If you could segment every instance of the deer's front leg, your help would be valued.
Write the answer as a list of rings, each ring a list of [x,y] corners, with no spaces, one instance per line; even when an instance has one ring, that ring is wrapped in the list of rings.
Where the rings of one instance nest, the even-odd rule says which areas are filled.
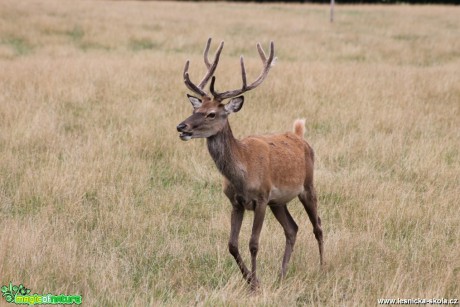
[[[251,289],[256,290],[259,286],[259,282],[257,278],[256,271],[257,265],[256,260],[258,251],[260,234],[261,232],[264,220],[267,203],[264,201],[260,201],[256,203],[254,210],[254,220],[253,224],[251,237],[250,239],[249,246],[251,257],[251,262],[252,266],[250,279]]]
[[[250,273],[243,261],[241,256],[239,252],[238,244],[238,240],[243,218],[244,214],[244,207],[236,203],[234,205],[232,202],[231,225],[231,229],[229,241],[228,245],[229,251],[236,261],[238,266],[243,274],[244,279],[250,282]]]

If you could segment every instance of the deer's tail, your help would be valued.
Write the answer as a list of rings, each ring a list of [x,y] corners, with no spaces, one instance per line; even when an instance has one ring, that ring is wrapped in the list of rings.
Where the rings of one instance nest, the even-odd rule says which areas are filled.
[[[295,134],[303,138],[305,133],[305,119],[296,119],[294,122],[293,129]]]

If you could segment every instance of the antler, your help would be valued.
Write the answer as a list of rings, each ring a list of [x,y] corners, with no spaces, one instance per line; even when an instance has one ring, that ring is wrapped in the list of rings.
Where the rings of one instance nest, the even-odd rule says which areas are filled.
[[[245,92],[253,89],[260,85],[266,78],[271,67],[274,63],[272,62],[277,59],[274,56],[274,44],[272,40],[270,43],[270,52],[268,60],[259,42],[257,46],[258,51],[263,63],[263,69],[261,73],[257,79],[252,83],[248,87],[246,79],[246,73],[245,69],[243,56],[240,57],[240,61],[242,74],[242,88],[221,93],[216,92],[214,89],[215,77],[213,76],[211,80],[210,89],[212,94],[216,100],[221,101],[225,99],[234,97],[240,95]]]
[[[219,61],[220,54],[224,46],[224,42],[222,41],[219,46],[216,52],[213,63],[211,64],[208,58],[208,54],[210,47],[211,42],[211,38],[209,38],[206,45],[204,52],[204,61],[206,66],[208,70],[206,74],[202,80],[197,86],[193,83],[191,81],[189,77],[188,71],[189,65],[190,60],[187,60],[185,65],[183,74],[184,80],[185,85],[192,91],[204,97],[209,95],[202,89],[205,87],[209,80],[213,75]]]

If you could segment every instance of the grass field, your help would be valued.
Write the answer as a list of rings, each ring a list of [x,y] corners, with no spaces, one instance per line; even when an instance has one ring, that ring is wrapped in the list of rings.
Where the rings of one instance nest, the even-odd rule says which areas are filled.
[[[257,305],[374,306],[379,298],[460,298],[460,7],[438,6],[336,6],[336,23],[328,22],[328,6],[308,5],[222,3],[24,0],[1,0],[0,11],[0,284],[22,284],[37,294],[82,294],[84,306],[154,305]],[[286,279],[280,282],[277,278],[284,248],[284,231],[269,212],[261,236],[258,271],[262,284],[260,292],[252,296],[227,248],[230,220],[230,205],[221,191],[221,178],[207,151],[204,140],[180,142],[175,126],[192,112],[181,77],[185,60],[191,59],[191,80],[197,80],[205,72],[201,53],[209,35],[214,38],[212,53],[221,39],[226,41],[217,73],[219,89],[224,90],[240,86],[239,56],[244,53],[249,79],[255,78],[261,69],[255,45],[259,40],[265,47],[274,39],[278,61],[263,85],[247,95],[243,110],[230,119],[234,133],[239,138],[247,135],[290,130],[295,118],[306,117],[306,137],[316,150],[316,184],[325,239],[325,266],[320,269],[317,248],[308,217],[297,199],[289,207],[300,229]],[[247,213],[239,239],[244,258],[249,261],[248,242],[253,214]]]

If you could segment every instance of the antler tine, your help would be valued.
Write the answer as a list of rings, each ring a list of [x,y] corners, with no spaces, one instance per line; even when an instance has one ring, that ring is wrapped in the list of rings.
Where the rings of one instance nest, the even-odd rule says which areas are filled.
[[[207,96],[207,93],[203,91],[203,90],[199,88],[190,81],[189,75],[190,74],[186,73],[184,78],[184,82],[187,87],[188,88],[192,91],[202,96],[202,97]]]
[[[192,83],[189,77],[188,70],[190,61],[188,60],[187,60],[185,65],[183,74],[184,82],[187,88],[196,93],[202,96],[206,96],[207,94],[201,89]]]
[[[210,86],[210,91],[215,98],[218,99],[216,98],[219,94],[216,92],[215,91],[214,86],[216,78],[215,76],[212,76]]]
[[[212,38],[209,38],[206,45],[204,52],[204,61],[206,66],[208,70],[206,74],[202,80],[198,85],[198,86],[191,82],[188,72],[190,62],[191,61],[187,60],[185,65],[183,74],[184,82],[187,88],[196,93],[204,97],[209,95],[202,89],[205,87],[209,80],[213,75],[219,61],[220,55],[224,45],[223,40],[220,44],[216,52],[213,63],[211,64],[208,58],[208,54],[210,47],[211,42]]]
[[[208,39],[204,52],[203,57],[204,55],[204,60],[205,64],[208,69],[212,66],[211,65],[208,58],[208,53],[209,51],[212,38],[208,38]]]
[[[188,60],[187,60],[184,68],[183,75],[185,81],[185,75],[187,74],[189,66],[190,61]]]
[[[264,63],[266,62],[266,57],[265,53],[262,48],[260,44],[261,43],[257,43],[257,47],[259,54],[261,58]]]
[[[254,88],[261,84],[265,79],[272,65],[272,64],[274,57],[274,45],[273,41],[271,41],[270,46],[270,52],[268,60],[266,58],[262,48],[261,47],[257,49],[259,49],[259,53],[264,63],[264,68],[262,72],[256,80],[251,84],[247,87],[246,91]],[[258,43],[258,47],[261,45],[259,44]]]
[[[244,59],[242,55],[240,58],[241,69],[242,73],[242,79],[243,87],[241,88],[246,88],[247,82],[246,77],[246,73],[244,63]]]
[[[208,72],[199,84],[198,87],[202,89],[203,89],[206,84],[207,84],[209,80],[213,75],[219,61],[220,55],[224,45],[224,42],[222,41],[219,46],[216,52],[212,66],[209,62],[207,58],[207,55],[211,41],[211,38],[209,38],[208,41],[205,51],[204,57],[205,59],[205,63],[208,68]]]
[[[258,86],[264,81],[268,74],[270,70],[273,63],[274,57],[274,44],[272,40],[270,43],[270,51],[268,59],[259,42],[257,45],[257,48],[260,56],[263,62],[263,69],[261,73],[255,81],[248,86],[246,83],[246,73],[245,69],[243,56],[241,56],[240,61],[242,73],[242,80],[243,84],[241,89],[228,91],[221,93],[217,93],[214,89],[215,76],[213,78],[210,88],[211,92],[216,100],[222,101],[224,99],[234,97],[239,95],[245,92],[253,89]]]

